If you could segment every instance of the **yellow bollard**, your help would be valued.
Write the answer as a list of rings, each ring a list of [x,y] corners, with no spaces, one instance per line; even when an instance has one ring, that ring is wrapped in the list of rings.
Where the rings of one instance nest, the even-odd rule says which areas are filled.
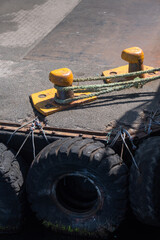
[[[73,74],[71,70],[67,68],[60,68],[62,69],[57,69],[50,72],[49,76],[49,80],[53,83],[58,86],[66,87],[67,86],[72,86],[73,80]]]
[[[143,64],[144,58],[144,53],[142,49],[138,47],[132,47],[123,50],[121,56],[121,58],[129,63],[129,65],[121,66],[120,67],[104,71],[103,71],[102,75],[105,76],[123,74],[139,71],[153,69],[153,67],[147,66]],[[136,77],[128,77],[124,78],[120,78],[113,80],[108,79],[105,81],[106,83],[118,81],[122,81],[131,80]],[[145,78],[146,77],[150,77],[150,74],[142,74],[137,77]]]
[[[37,111],[46,116],[59,111],[66,109],[85,103],[90,102],[97,99],[97,97],[90,97],[78,100],[74,100],[67,104],[60,104],[56,103],[56,98],[63,100],[68,99],[72,99],[72,98],[84,95],[90,94],[89,92],[75,93],[71,90],[63,91],[59,91],[55,88],[51,88],[40,92],[31,94],[31,98],[33,106],[35,107]],[[50,72],[49,76],[49,80],[56,86],[63,87],[72,86],[73,80],[73,74],[71,70],[67,68],[60,68],[62,69],[57,69]]]
[[[144,62],[144,54],[142,49],[138,47],[131,47],[133,48],[128,48],[122,51],[121,58],[129,63],[128,73],[129,72],[143,71],[144,69],[143,60]],[[145,76],[146,75],[143,74],[139,75],[139,77],[144,78]]]
[[[71,70],[67,68],[61,68],[63,69],[58,69],[50,72],[49,76],[49,80],[55,85],[57,86],[64,87],[72,86],[73,80],[73,74]],[[73,90],[63,91],[58,91],[57,89],[56,97],[59,99],[66,100],[64,99],[72,98],[74,97],[74,93]]]

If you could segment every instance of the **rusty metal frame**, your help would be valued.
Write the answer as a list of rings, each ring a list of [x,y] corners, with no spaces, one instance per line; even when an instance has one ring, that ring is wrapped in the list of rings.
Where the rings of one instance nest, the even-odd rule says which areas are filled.
[[[78,137],[80,136],[84,138],[93,138],[93,139],[105,141],[106,139],[107,133],[113,129],[113,127],[111,126],[106,128],[106,131],[97,131],[81,130],[66,128],[61,128],[44,126],[44,123],[43,125],[43,129],[45,130],[45,134],[51,137]],[[8,122],[0,121],[0,131],[13,132],[18,128],[22,125],[21,124]],[[136,130],[130,129],[128,130],[134,140],[134,138],[142,139],[148,137],[148,135],[145,131],[141,130]],[[150,135],[155,135],[160,134],[160,126],[153,126],[152,129],[152,134]],[[17,133],[22,133],[26,134],[29,133],[30,129],[30,126],[26,126],[17,131],[19,132]],[[34,133],[38,135],[41,134],[41,130],[37,129],[34,131],[36,132]]]
[[[52,136],[55,137],[76,137],[80,136],[86,138],[93,138],[99,140],[104,140],[106,137],[107,132],[96,131],[80,130],[63,128],[51,127],[44,126],[44,124],[42,124],[44,130],[46,135]],[[21,124],[15,123],[6,122],[0,121],[0,131],[2,130],[4,131],[13,132],[18,128],[22,125]],[[27,127],[24,127],[19,130],[18,129],[18,133],[23,133],[27,134],[30,130],[30,126],[25,126]],[[37,129],[33,132],[36,134],[41,134],[41,130]]]
[[[100,141],[106,145],[108,145],[107,137],[107,133],[108,133],[113,129],[115,129],[115,126],[108,126],[105,131],[94,131],[82,130],[62,128],[43,126],[48,142],[51,143],[57,140],[62,139],[69,137],[79,137],[92,139]],[[17,128],[21,127],[21,124],[0,121],[0,141],[6,145],[11,136]],[[127,129],[133,139],[135,145],[137,146],[147,137],[160,135],[160,126],[153,125],[152,132],[149,136],[144,130],[140,129],[139,130]],[[27,126],[20,129],[15,133],[13,139],[9,142],[8,146],[18,152],[23,142],[30,131],[30,126]],[[120,137],[116,142],[116,144],[112,147],[117,154],[118,154],[129,167],[132,161],[131,156],[127,150],[124,146],[124,143]],[[26,160],[27,164],[31,164],[34,158],[33,153],[32,139],[31,135],[23,148],[21,152],[21,156]],[[41,130],[37,129],[34,132],[34,138],[36,147],[35,151],[36,156],[42,149],[48,145],[43,136]],[[131,142],[127,136],[126,138],[126,142],[133,155],[135,153],[135,149],[132,148]],[[111,142],[117,133],[113,133],[110,139]]]

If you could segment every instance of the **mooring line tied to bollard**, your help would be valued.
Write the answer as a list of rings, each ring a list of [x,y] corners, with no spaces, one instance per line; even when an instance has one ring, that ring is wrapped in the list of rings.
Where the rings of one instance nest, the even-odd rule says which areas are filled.
[[[160,78],[160,67],[154,68],[143,64],[144,56],[143,50],[138,47],[131,47],[122,51],[121,58],[129,63],[128,65],[122,66],[112,69],[106,70],[102,72],[101,76],[91,77],[78,78],[74,78],[72,71],[68,68],[63,68],[52,70],[49,74],[49,80],[54,84],[54,88],[44,90],[30,95],[31,100],[33,105],[37,111],[46,116],[54,113],[58,111],[62,111],[78,105],[87,103],[91,102],[95,100],[101,95],[130,88],[132,87],[141,88],[145,84],[152,81],[156,80]],[[103,84],[79,85],[79,83],[83,83],[88,81],[103,81]],[[77,82],[78,86],[73,85]]]
[[[109,78],[116,79],[121,77],[125,78],[131,76],[135,76],[135,79],[126,81],[114,82],[114,83],[90,85],[76,86],[71,86],[63,87],[55,85],[55,89],[56,89],[61,92],[66,92],[70,90],[77,92],[84,90],[84,91],[88,91],[93,92],[93,93],[80,96],[71,98],[63,99],[59,99],[56,95],[55,97],[55,101],[60,104],[67,104],[73,102],[73,101],[91,97],[98,96],[108,93],[122,90],[127,89],[133,87],[137,87],[135,88],[141,87],[147,83],[155,80],[160,79],[160,76],[155,76],[147,78],[142,78],[136,77],[136,76],[146,73],[153,73],[156,71],[160,71],[160,68],[156,68],[148,70],[131,73],[123,74],[119,75],[115,75],[107,77],[103,76],[94,78],[89,78],[75,79],[74,81],[76,82],[91,81],[91,79],[98,80],[111,79]]]

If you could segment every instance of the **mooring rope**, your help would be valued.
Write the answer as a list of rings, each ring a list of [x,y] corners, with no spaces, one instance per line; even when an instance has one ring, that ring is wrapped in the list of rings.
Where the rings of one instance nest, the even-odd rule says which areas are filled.
[[[100,88],[100,89],[107,88],[111,88],[116,86],[120,86],[128,84],[135,84],[135,85],[139,84],[143,84],[147,83],[151,81],[153,81],[160,78],[160,76],[152,76],[154,77],[144,78],[136,78],[133,80],[124,81],[111,83],[106,84],[86,85],[80,86],[76,86],[62,87],[55,85],[55,88],[59,91],[77,90],[90,90],[90,91]]]
[[[74,82],[78,82],[93,81],[103,80],[110,79],[118,78],[123,77],[129,77],[136,76],[147,73],[152,73],[158,71],[160,71],[160,68],[155,68],[151,69],[142,71],[132,72],[133,73],[120,74],[118,75],[116,74],[108,76],[104,76],[90,77],[80,78],[76,78],[72,81]]]
[[[60,91],[75,90],[79,89],[80,90],[82,89],[87,90],[89,89],[93,91],[96,90],[96,92],[89,94],[79,96],[72,98],[65,99],[63,100],[56,97],[55,96],[55,101],[60,104],[66,104],[71,102],[74,101],[86,98],[98,96],[106,93],[110,93],[110,92],[123,90],[128,88],[141,86],[147,83],[155,80],[160,78],[160,76],[152,76],[154,77],[144,78],[135,78],[134,80],[119,82],[111,83],[107,84],[95,85],[77,86],[69,87],[63,87],[55,86],[56,89]],[[100,89],[97,93],[97,89],[100,88]]]

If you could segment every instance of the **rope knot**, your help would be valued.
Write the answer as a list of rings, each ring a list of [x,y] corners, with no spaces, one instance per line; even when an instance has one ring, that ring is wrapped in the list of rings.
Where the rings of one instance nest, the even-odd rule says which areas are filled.
[[[30,131],[33,132],[36,128],[35,123],[33,122],[30,128]]]

